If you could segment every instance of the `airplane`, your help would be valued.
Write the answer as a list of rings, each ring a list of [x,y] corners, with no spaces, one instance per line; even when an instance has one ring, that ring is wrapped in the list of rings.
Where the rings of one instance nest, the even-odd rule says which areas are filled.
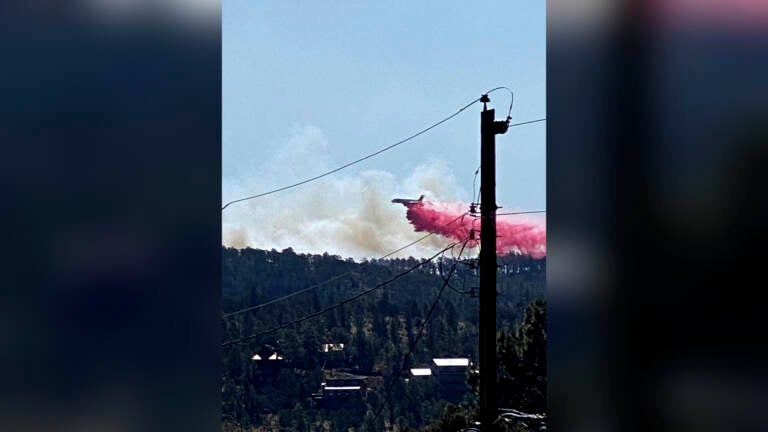
[[[422,204],[422,201],[425,195],[421,195],[418,199],[410,199],[396,198],[391,201],[393,203],[398,203],[402,204],[407,207],[414,206],[412,205]]]

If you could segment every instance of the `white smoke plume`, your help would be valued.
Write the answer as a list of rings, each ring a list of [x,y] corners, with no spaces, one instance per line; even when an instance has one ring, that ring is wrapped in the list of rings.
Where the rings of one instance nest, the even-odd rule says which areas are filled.
[[[302,186],[229,206],[222,213],[223,245],[239,248],[247,247],[280,250],[290,247],[298,253],[325,253],[358,259],[380,257],[421,237],[425,233],[416,233],[405,216],[406,208],[390,202],[395,197],[413,198],[423,194],[426,200],[455,201],[472,196],[465,189],[461,188],[445,162],[438,160],[430,160],[416,167],[408,177],[399,179],[389,172],[381,170],[343,171]],[[223,202],[273,189],[302,180],[340,165],[328,156],[328,144],[320,130],[314,127],[306,127],[296,132],[273,157],[254,167],[250,173],[235,180],[225,178]],[[433,236],[395,255],[401,257],[430,255],[450,241],[437,236]]]

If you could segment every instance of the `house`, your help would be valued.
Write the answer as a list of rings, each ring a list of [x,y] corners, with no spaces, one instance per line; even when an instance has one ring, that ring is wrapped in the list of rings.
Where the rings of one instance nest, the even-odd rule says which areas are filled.
[[[251,360],[256,362],[257,368],[255,375],[255,384],[261,384],[273,382],[277,377],[285,364],[285,360],[284,357],[274,350],[269,348],[265,348],[251,356]]]
[[[439,397],[453,403],[459,403],[470,389],[467,383],[467,375],[469,367],[469,358],[434,358],[431,371],[438,383],[438,387]]]
[[[325,343],[320,346],[321,357],[324,361],[324,367],[331,368],[340,368],[344,367],[346,359],[346,354],[344,350],[344,343]]]
[[[339,352],[344,350],[344,344],[342,343],[326,343],[321,345],[320,351],[325,353],[332,352]]]
[[[321,383],[319,392],[315,394],[315,399],[318,403],[318,407],[329,409],[337,409],[354,399],[361,399],[365,391],[366,387],[363,379],[354,378],[352,379],[327,379]]]
[[[362,400],[368,386],[365,380],[370,380],[371,377],[362,376],[336,371],[324,371],[324,377],[320,385],[319,391],[313,395],[319,407],[329,409],[336,409],[347,404],[352,401],[357,400]]]
[[[432,369],[428,368],[411,368],[410,371],[412,377],[417,377],[432,376]]]

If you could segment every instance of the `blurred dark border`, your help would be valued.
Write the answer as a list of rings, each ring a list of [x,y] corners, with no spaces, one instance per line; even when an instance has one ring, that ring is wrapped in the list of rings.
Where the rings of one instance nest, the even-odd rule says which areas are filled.
[[[0,97],[0,142],[4,232],[0,417],[0,430],[219,430],[219,332],[221,125],[221,30],[219,5],[211,2],[89,1],[69,2],[4,2],[0,8],[0,43],[3,61]],[[548,1],[548,199],[549,429],[554,430],[763,430],[768,416],[762,293],[766,211],[765,186],[768,54],[765,8],[742,1],[695,2]]]
[[[94,1],[66,2],[5,2],[0,8],[0,43],[3,60],[0,99],[1,182],[4,231],[2,324],[0,336],[0,430],[162,430],[209,431],[219,429],[219,336],[221,125],[221,48],[219,4],[195,10],[193,4]]]
[[[768,154],[768,37],[768,9],[740,2],[627,1],[623,2],[549,1],[548,6],[548,335],[548,406],[551,430],[628,430],[764,430],[768,424],[766,374],[765,315],[761,301],[766,233],[765,164]]]

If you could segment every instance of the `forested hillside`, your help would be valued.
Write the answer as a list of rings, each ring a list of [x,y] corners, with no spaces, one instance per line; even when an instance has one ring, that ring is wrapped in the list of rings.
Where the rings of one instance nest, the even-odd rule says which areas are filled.
[[[432,379],[407,376],[410,367],[429,367],[433,358],[468,358],[477,366],[477,299],[478,271],[473,260],[454,261],[449,254],[418,266],[423,261],[412,258],[376,260],[357,262],[336,256],[295,254],[291,249],[279,251],[223,248],[223,338],[222,417],[224,430],[315,430],[346,431],[351,427],[357,430],[400,430],[438,427],[445,414],[456,413],[455,404],[470,410],[476,403],[471,385],[477,385],[470,372],[466,396],[450,405],[441,398]],[[499,258],[498,297],[500,405],[530,412],[544,412],[545,367],[545,335],[544,289],[546,260],[509,255]],[[327,405],[318,394],[322,381],[341,375],[366,379],[362,393],[335,406]],[[455,270],[401,374],[397,374],[447,276],[455,265]],[[314,317],[273,331],[269,331],[325,309],[371,288],[368,294]],[[255,354],[274,355],[275,363],[253,360]],[[337,352],[322,352],[322,344],[337,344]],[[389,393],[390,398],[378,418],[374,415]],[[272,300],[301,291],[298,295],[279,301]],[[380,284],[395,279],[377,289]]]

